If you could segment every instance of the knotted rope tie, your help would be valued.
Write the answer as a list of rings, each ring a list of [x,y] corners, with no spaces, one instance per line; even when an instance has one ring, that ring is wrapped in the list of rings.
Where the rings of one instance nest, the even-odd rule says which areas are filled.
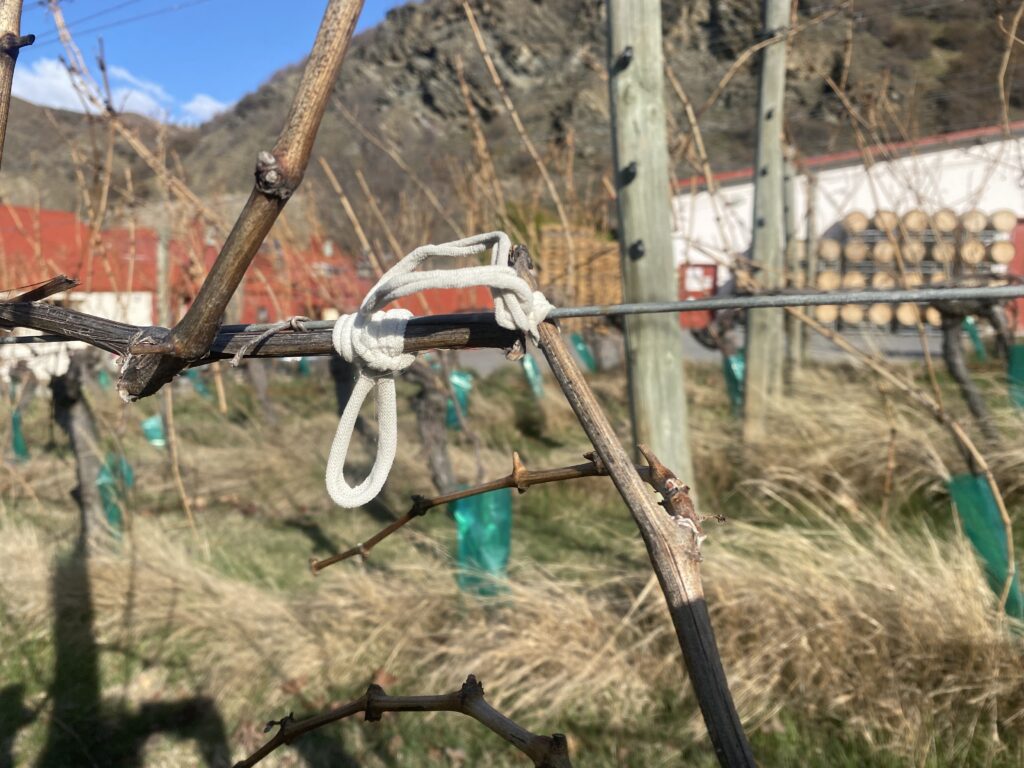
[[[511,241],[505,233],[494,232],[440,245],[428,245],[415,249],[384,274],[367,295],[356,314],[339,316],[332,337],[335,349],[344,359],[359,366],[359,377],[339,422],[327,464],[326,481],[328,492],[336,504],[348,508],[362,506],[378,494],[386,481],[397,451],[397,407],[395,376],[415,362],[415,355],[403,352],[405,326],[412,313],[403,309],[377,311],[392,301],[426,289],[488,286],[494,299],[496,321],[502,327],[527,333],[536,340],[539,334],[538,327],[552,307],[542,293],[533,291],[508,263]],[[376,390],[375,405],[379,428],[377,456],[368,476],[356,486],[349,486],[344,477],[344,467],[351,439],[361,406],[372,390]],[[425,259],[433,257],[469,257],[483,252],[490,245],[492,249],[491,265],[442,270],[414,271]]]
[[[409,367],[415,360],[416,355],[403,353],[404,332],[407,321],[412,315],[408,310],[395,309],[387,312],[376,312],[368,318],[358,313],[341,316],[335,324],[332,338],[335,349],[348,361],[359,364],[359,375],[339,422],[328,460],[326,478],[328,492],[335,503],[343,507],[359,507],[378,495],[387,479],[397,451],[398,424],[395,374]],[[376,459],[368,476],[356,486],[349,486],[344,477],[344,468],[351,439],[361,408],[367,396],[374,389],[376,418],[378,423],[378,446]]]

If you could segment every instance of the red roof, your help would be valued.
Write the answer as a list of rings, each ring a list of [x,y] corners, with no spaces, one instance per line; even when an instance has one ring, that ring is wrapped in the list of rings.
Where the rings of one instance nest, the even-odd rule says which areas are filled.
[[[73,213],[0,205],[0,289],[10,290],[38,283],[62,273],[80,280],[77,292],[116,292],[139,291],[155,294],[157,235],[153,229],[120,227],[103,230],[93,238],[88,226]],[[270,237],[259,250],[241,286],[241,322],[250,323],[301,315],[317,318],[329,307],[342,312],[354,312],[373,282],[360,276],[353,257],[315,238],[302,249]],[[172,306],[178,317],[191,302],[218,253],[220,244],[207,237],[205,228],[198,222],[170,242],[169,253]],[[417,314],[439,314],[490,308],[489,291],[480,289],[430,291],[425,294],[427,308],[415,295],[395,303]]]
[[[1003,125],[997,125],[964,130],[931,136],[912,141],[878,144],[866,148],[865,152],[873,159],[888,159],[892,156],[900,156],[921,152],[931,152],[969,145],[985,143],[1005,137],[1006,133]],[[799,164],[805,169],[821,169],[864,164],[864,155],[859,148],[840,152],[803,158]],[[754,167],[745,168],[713,174],[714,180],[720,185],[736,184],[753,180]],[[706,188],[706,179],[702,174],[675,181],[675,188],[681,192],[696,188]],[[1024,120],[1009,123],[1009,133],[1013,136],[1024,134]]]

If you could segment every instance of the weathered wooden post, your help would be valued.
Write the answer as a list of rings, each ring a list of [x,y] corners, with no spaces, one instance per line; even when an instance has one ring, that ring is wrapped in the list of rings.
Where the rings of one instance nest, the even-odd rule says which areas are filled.
[[[802,287],[801,261],[806,257],[797,233],[796,193],[799,179],[798,172],[794,159],[794,149],[789,145],[784,160],[784,221],[786,284],[791,287]],[[792,385],[796,371],[801,367],[803,360],[803,342],[804,326],[794,314],[785,315],[786,341],[784,379],[787,387]]]
[[[818,268],[818,237],[816,207],[817,185],[817,175],[804,167],[804,172],[806,183],[806,200],[805,271],[805,283],[808,288],[815,286]],[[807,325],[802,323],[801,364],[805,364],[809,358],[809,350],[811,329]]]
[[[81,524],[79,542],[84,551],[92,548],[99,541],[106,538],[109,528],[107,524],[98,482],[104,459],[93,412],[83,392],[83,381],[87,368],[86,359],[90,352],[84,351],[72,351],[70,355],[69,369],[66,373],[51,380],[54,419],[67,435],[76,461],[77,486],[72,493],[79,507]]]
[[[614,164],[624,287],[622,296],[626,302],[662,301],[678,299],[678,281],[672,244],[670,188],[664,98],[661,10],[658,0],[608,0],[609,74]],[[676,315],[667,314],[631,315],[625,322],[631,408],[635,443],[647,443],[681,478],[693,478],[690,450],[681,332]]]
[[[783,162],[782,145],[786,43],[784,37],[764,48],[761,63],[754,196],[752,256],[761,289],[769,293],[780,288],[783,271]],[[744,440],[756,441],[764,438],[766,408],[781,393],[784,349],[783,309],[767,308],[748,312],[746,351]],[[764,36],[771,36],[785,30],[789,20],[790,3],[786,0],[763,0]]]

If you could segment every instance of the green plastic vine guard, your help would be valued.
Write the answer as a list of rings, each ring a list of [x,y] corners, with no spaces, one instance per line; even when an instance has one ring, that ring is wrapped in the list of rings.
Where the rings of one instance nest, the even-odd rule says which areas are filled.
[[[734,416],[741,414],[743,408],[745,368],[745,356],[742,350],[731,355],[723,356],[723,370],[727,391]]]
[[[571,343],[577,355],[588,371],[592,373],[596,372],[598,369],[595,357],[589,345],[579,332],[575,332],[570,335]]]
[[[308,377],[311,372],[311,367],[309,359],[306,357],[300,357],[297,367],[297,374],[301,377]]]
[[[143,420],[141,424],[142,430],[144,436],[150,444],[156,447],[165,447],[167,443],[166,435],[161,414],[157,413]]]
[[[1008,372],[1010,397],[1016,407],[1024,409],[1024,344],[1014,344],[1010,349],[1008,360]]]
[[[193,368],[188,370],[185,374],[192,384],[195,392],[206,399],[212,399],[213,395],[205,381],[202,378],[198,369]]]
[[[14,457],[16,461],[26,461],[29,457],[29,451],[23,430],[22,415],[20,409],[14,409],[11,417],[12,429],[12,446]]]
[[[948,483],[949,491],[966,534],[983,563],[989,585],[997,596],[1001,594],[1007,577],[1008,561],[1006,554],[1006,533],[997,504],[986,478],[980,475],[964,474],[955,476]],[[1024,601],[1022,597],[1019,578],[1019,567],[1015,567],[1014,577],[1006,604],[1006,613],[1013,618],[1024,619]]]
[[[101,368],[97,375],[97,383],[102,390],[110,390],[113,384],[112,378],[109,372],[105,368]]]
[[[502,583],[506,578],[511,545],[512,500],[510,488],[503,488],[451,502],[448,510],[456,522],[457,538],[457,583],[462,591],[483,596],[492,596],[505,592],[508,588]]]
[[[100,494],[106,520],[109,525],[116,535],[120,536],[123,531],[123,506],[127,497],[128,490],[134,486],[134,472],[124,456],[116,456],[112,453],[108,453],[98,475],[96,483]]]
[[[967,333],[971,341],[974,351],[977,362],[983,362],[988,358],[978,330],[977,324],[973,316],[966,316],[962,323],[962,327]]]
[[[463,415],[468,414],[470,393],[473,387],[473,376],[469,371],[455,370],[450,375],[449,380],[461,411]],[[460,430],[459,416],[453,401],[450,396],[447,401],[446,426],[451,429]]]
[[[538,365],[534,357],[527,352],[522,359],[522,366],[527,379],[535,398],[539,399],[544,396],[544,392],[543,379]]]

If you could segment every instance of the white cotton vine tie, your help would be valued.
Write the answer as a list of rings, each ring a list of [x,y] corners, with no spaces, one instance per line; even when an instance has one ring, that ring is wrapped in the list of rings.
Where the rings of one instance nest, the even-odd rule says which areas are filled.
[[[504,232],[493,232],[439,245],[425,245],[414,250],[384,274],[367,295],[356,313],[339,317],[333,331],[333,344],[338,354],[359,367],[359,377],[339,422],[328,460],[326,476],[327,490],[336,504],[349,508],[361,506],[378,495],[387,479],[397,451],[398,428],[395,376],[415,362],[415,355],[403,352],[405,326],[412,314],[405,309],[378,310],[395,300],[426,289],[487,286],[494,300],[496,321],[501,327],[524,332],[537,341],[539,326],[552,307],[541,292],[532,290],[508,263],[511,241]],[[371,390],[376,390],[376,414],[378,422],[378,447],[375,462],[366,478],[356,486],[350,486],[344,478],[344,468],[351,439],[361,407]],[[425,260],[433,257],[468,258],[483,252],[489,245],[492,251],[491,264],[451,269],[414,271]]]

